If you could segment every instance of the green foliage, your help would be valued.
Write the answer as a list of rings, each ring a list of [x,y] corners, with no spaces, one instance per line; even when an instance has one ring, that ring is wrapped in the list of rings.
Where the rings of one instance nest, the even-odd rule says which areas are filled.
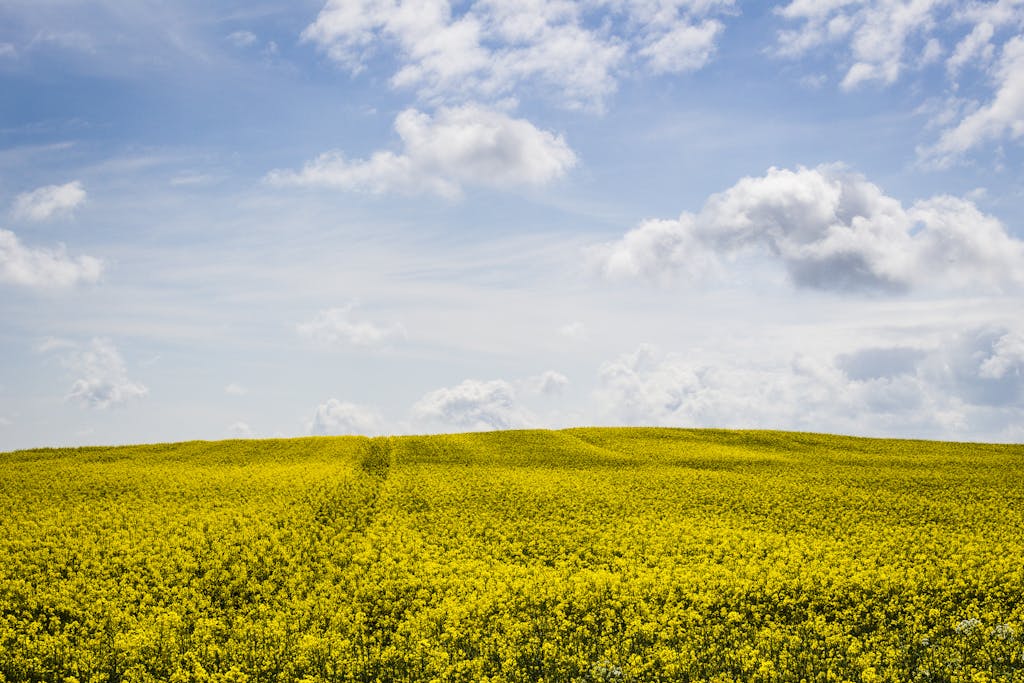
[[[860,439],[806,434],[655,429],[580,429],[383,438],[344,437],[24,451],[0,456],[0,681],[122,682],[530,681],[1024,681],[1024,447]]]

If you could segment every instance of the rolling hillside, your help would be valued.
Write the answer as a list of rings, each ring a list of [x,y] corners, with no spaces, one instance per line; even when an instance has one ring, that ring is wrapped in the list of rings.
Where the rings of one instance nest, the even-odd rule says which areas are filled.
[[[1024,681],[1024,446],[879,440],[792,433],[661,429],[573,429],[380,438],[346,437],[183,443],[110,448],[46,449],[0,454],[0,681],[940,681]]]

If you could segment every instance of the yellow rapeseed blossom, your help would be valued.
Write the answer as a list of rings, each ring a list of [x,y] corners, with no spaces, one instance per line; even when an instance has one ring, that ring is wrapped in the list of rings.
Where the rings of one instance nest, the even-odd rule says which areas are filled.
[[[0,456],[0,681],[242,682],[414,681],[514,683],[593,681],[913,682],[1024,681],[1024,447],[864,439],[778,432],[656,429],[573,429],[386,438],[341,437],[24,451]]]

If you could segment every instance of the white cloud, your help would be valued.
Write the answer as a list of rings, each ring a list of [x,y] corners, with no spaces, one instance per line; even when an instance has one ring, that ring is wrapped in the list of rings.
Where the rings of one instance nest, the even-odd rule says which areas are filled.
[[[15,233],[0,228],[0,281],[27,287],[40,289],[69,287],[82,283],[95,283],[100,279],[103,269],[102,261],[90,256],[69,257],[63,245],[53,248],[27,247],[21,243]]]
[[[60,360],[76,378],[65,398],[69,401],[76,401],[89,408],[102,410],[146,396],[148,392],[147,387],[128,378],[124,362],[119,352],[109,339],[96,338],[86,347],[77,346],[63,353]]]
[[[552,396],[562,394],[571,381],[563,374],[553,370],[549,370],[537,376],[528,378],[524,383],[526,389],[530,392],[546,396]]]
[[[980,378],[997,380],[1012,377],[1016,378],[1018,383],[1024,381],[1024,334],[1008,331],[1000,331],[996,340],[992,343],[989,353],[980,364],[978,374]]]
[[[13,44],[4,42],[5,43],[0,43],[0,58],[13,58],[17,56],[17,50]]]
[[[629,51],[627,46],[583,25],[581,6],[573,3],[536,1],[513,3],[491,0],[475,3],[474,9],[479,15],[487,39],[496,43],[498,47],[489,51],[490,60],[484,64],[480,74],[480,92],[483,97],[523,92],[533,85],[566,107],[601,110],[604,100],[617,89],[616,73]],[[435,88],[435,92],[457,96],[457,91]]]
[[[986,21],[982,21],[977,24],[967,36],[960,40],[953,52],[946,62],[946,66],[951,77],[956,77],[966,64],[979,59],[984,62],[990,61],[994,52],[994,47],[991,42],[995,29],[992,24]]]
[[[967,115],[954,126],[944,130],[935,145],[921,149],[921,157],[940,166],[947,165],[972,149],[986,143],[1006,138],[1015,140],[1024,135],[1024,36],[1017,36],[1004,44],[994,76],[996,87],[995,94],[990,102]]]
[[[945,0],[916,0],[912,2],[892,2],[888,0],[833,0],[823,1],[793,0],[786,5],[775,9],[777,14],[798,24],[797,28],[782,30],[778,36],[778,51],[782,56],[799,57],[814,49],[830,43],[848,42],[849,51],[846,72],[841,86],[850,91],[867,82],[878,81],[888,86],[897,80],[909,62],[930,61],[925,57],[936,49],[930,39],[930,32],[945,4]]]
[[[169,184],[175,187],[208,185],[217,181],[218,177],[213,175],[193,172],[179,174],[170,179]]]
[[[227,36],[228,41],[232,43],[235,46],[241,48],[253,46],[258,41],[258,37],[252,32],[245,30],[242,30],[233,32]]]
[[[428,101],[494,100],[534,88],[569,108],[601,109],[604,100],[617,89],[619,77],[630,72],[633,61],[645,63],[653,72],[682,72],[701,68],[710,58],[723,25],[713,17],[726,15],[735,4],[730,0],[708,2],[628,0],[530,0],[515,3],[498,0],[480,0],[456,7],[447,0],[328,0],[314,23],[303,32],[303,38],[316,44],[343,67],[357,74],[372,55],[384,48],[394,48],[399,64],[391,85],[414,90]]]
[[[970,0],[972,1],[959,3],[956,11],[953,15],[956,20],[974,26],[985,23],[997,28],[1010,27],[1024,28],[1024,0],[1002,0],[986,1]]]
[[[966,198],[973,202],[985,201],[989,196],[988,188],[983,187],[977,187],[966,193],[965,198]]]
[[[363,320],[354,320],[352,315],[355,305],[351,304],[344,307],[322,310],[311,321],[300,324],[296,327],[298,334],[319,346],[327,348],[350,347],[378,347],[404,337],[406,332],[401,325],[391,325],[385,326]]]
[[[314,435],[372,435],[381,434],[383,427],[383,420],[379,413],[372,409],[348,402],[343,402],[332,398],[317,407],[309,427],[309,432]]]
[[[877,66],[869,63],[859,62],[852,65],[844,77],[841,82],[841,87],[845,90],[854,90],[862,84],[879,78],[879,70]]]
[[[399,67],[392,79],[393,86],[415,88],[424,99],[452,98],[459,101],[467,95],[488,100],[505,96],[525,80],[535,80],[545,85],[558,84],[564,91],[559,95],[571,106],[600,100],[615,87],[609,70],[621,59],[623,50],[580,26],[577,6],[563,2],[532,2],[520,3],[478,2],[467,12],[455,17],[447,0],[416,2],[360,1],[330,0],[312,25],[305,30],[303,37],[320,45],[336,62],[357,73],[374,49],[383,45],[395,45],[399,56]]]
[[[1000,327],[987,327],[963,332],[949,342],[926,368],[930,379],[966,405],[999,410],[1024,408],[1024,344],[1021,330],[1012,330]]]
[[[838,65],[845,72],[840,85],[849,92],[869,83],[894,84],[908,71],[924,68],[940,59],[943,53],[942,40],[951,40],[954,46],[944,65],[953,91],[963,70],[974,67],[989,76],[987,85],[983,79],[973,79],[972,86],[990,89],[991,97],[987,102],[975,102],[973,109],[954,126],[945,128],[937,141],[920,149],[922,160],[941,167],[951,164],[967,152],[987,142],[1020,138],[1024,131],[1024,39],[1024,4],[1018,0],[977,1],[957,0],[919,0],[896,2],[889,0],[831,0],[825,1],[793,0],[775,12],[797,26],[779,32],[777,50],[780,56],[797,58],[826,45],[840,45]],[[998,62],[991,64],[997,53]]]
[[[641,50],[640,54],[648,59],[652,70],[656,73],[675,73],[698,70],[709,62],[715,49],[717,40],[725,26],[719,21],[709,20],[697,25],[680,24],[659,37]]]
[[[512,384],[503,380],[484,381],[468,379],[453,387],[440,388],[425,395],[413,407],[413,415],[420,419],[462,429],[481,430],[493,430],[529,426],[533,421],[519,404],[516,390]]]
[[[652,345],[641,345],[637,350],[602,365],[599,373],[600,387],[596,394],[600,412],[606,420],[621,424],[712,427],[767,426],[783,421],[784,416],[777,413],[785,409],[787,401],[780,401],[780,389],[769,371],[735,365],[716,366],[692,362],[681,354],[664,354]]]
[[[248,389],[236,383],[228,383],[224,388],[224,393],[228,395],[239,396],[248,395]]]
[[[243,421],[238,421],[231,424],[227,429],[228,433],[235,438],[253,438],[254,433],[250,425]]]
[[[940,60],[944,53],[944,49],[941,42],[937,39],[933,38],[928,40],[920,57],[919,66],[926,66],[934,63]]]
[[[63,185],[54,185],[41,187],[32,191],[20,194],[15,199],[12,213],[16,218],[34,221],[44,221],[55,217],[68,216],[86,200],[87,194],[83,187],[81,182],[76,180]]]
[[[810,169],[771,169],[762,177],[746,177],[724,192],[711,196],[698,214],[685,213],[677,220],[649,220],[617,241],[591,248],[589,257],[596,270],[609,279],[640,277],[665,282],[684,272],[694,280],[703,279],[723,267],[723,259],[748,254],[779,261],[797,287],[839,291],[903,291],[914,287],[1007,289],[1024,284],[1024,243],[1011,237],[997,219],[983,213],[971,202],[943,195],[920,201],[907,208],[861,176],[838,166],[828,165]]]
[[[1004,289],[1024,283],[1024,243],[1009,235],[1001,222],[994,217],[983,213],[971,201],[947,196],[939,196],[913,204],[906,214],[920,228],[912,237],[913,252],[916,258],[914,279],[920,284],[943,284],[947,287],[966,289],[978,286],[991,289]]]
[[[514,119],[503,113],[474,106],[441,109],[432,117],[414,109],[405,110],[396,117],[395,128],[403,144],[402,152],[379,151],[366,160],[349,161],[339,151],[321,155],[298,172],[277,170],[267,177],[273,184],[319,186],[379,194],[396,192],[406,194],[431,193],[450,198],[460,197],[464,185],[477,185],[498,188],[546,184],[565,175],[576,163],[576,156],[561,136],[537,128],[525,119]]]
[[[596,246],[588,250],[587,259],[601,275],[610,280],[617,281],[633,278],[645,278],[666,284],[679,274],[684,273],[693,281],[701,280],[722,270],[716,254],[704,245],[696,229],[694,216],[684,213],[678,220],[666,220],[654,219],[645,221],[617,241]]]
[[[1020,350],[1020,334],[1001,329],[981,329],[945,337],[938,346],[927,348],[903,347],[861,348],[838,356],[795,354],[787,365],[725,357],[696,359],[684,353],[666,353],[646,344],[601,366],[595,399],[603,421],[618,424],[736,428],[771,428],[881,435],[956,438],[968,433],[982,439],[1007,440],[1024,417],[1024,357]]]

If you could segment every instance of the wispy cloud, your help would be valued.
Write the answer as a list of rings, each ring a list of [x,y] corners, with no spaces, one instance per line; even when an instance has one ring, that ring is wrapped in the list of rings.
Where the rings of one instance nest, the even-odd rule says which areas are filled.
[[[921,158],[940,167],[949,165],[970,151],[984,144],[1008,138],[1015,140],[1024,136],[1024,37],[1016,37],[1005,43],[993,75],[997,87],[991,100],[965,116],[953,126],[945,129],[937,142],[920,150]]]
[[[249,47],[258,42],[258,37],[250,31],[244,30],[240,30],[231,33],[227,36],[227,40],[236,47],[240,48]]]
[[[32,221],[44,221],[57,217],[68,216],[86,200],[87,194],[81,182],[76,180],[63,185],[50,185],[20,194],[15,198],[12,213],[15,218]]]

